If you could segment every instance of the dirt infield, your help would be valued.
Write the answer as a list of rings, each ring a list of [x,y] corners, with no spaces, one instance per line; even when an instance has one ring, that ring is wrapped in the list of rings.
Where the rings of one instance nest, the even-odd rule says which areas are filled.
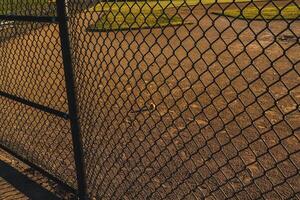
[[[296,67],[299,63],[297,38],[286,40],[280,39],[294,31],[298,38],[300,34],[299,21],[291,23],[290,30],[286,30],[286,21],[273,21],[268,23],[261,21],[248,22],[204,14],[204,9],[199,6],[192,11],[194,15],[186,19],[196,23],[187,26],[127,32],[93,33],[85,33],[83,29],[75,33],[74,41],[80,41],[74,55],[78,60],[76,68],[79,79],[78,89],[87,165],[88,188],[106,199],[122,197],[142,199],[147,197],[155,199],[166,198],[170,199],[193,198],[223,199],[231,197],[235,193],[235,198],[246,199],[259,198],[260,192],[267,199],[289,198],[294,195],[291,189],[299,190],[299,178],[298,174],[299,162],[296,158],[299,154],[299,131],[291,131],[299,128],[299,72]],[[156,105],[153,111],[135,112],[151,104]],[[191,11],[187,8],[181,10],[181,14],[188,16]],[[270,191],[271,186],[275,184],[276,190]],[[291,177],[288,181],[282,182],[286,177]],[[291,90],[288,95],[286,87]],[[86,23],[90,19],[86,16]]]
[[[69,20],[79,106],[80,121],[82,130],[89,192],[97,199],[182,199],[259,199],[299,199],[300,181],[299,171],[300,163],[299,126],[300,122],[299,105],[300,100],[299,53],[300,21],[289,22],[283,21],[245,21],[208,14],[221,7],[217,5],[208,8],[201,6],[180,9],[180,14],[193,24],[184,26],[117,32],[95,33],[86,32],[87,27],[98,14],[83,13]],[[1,82],[8,85],[1,89],[40,103],[64,111],[66,107],[62,67],[56,26],[52,25],[44,27],[24,36],[0,44],[2,48],[0,54]],[[67,123],[50,116],[34,119],[18,117],[24,123],[16,129],[11,122],[16,120],[18,109],[14,109],[1,123],[14,134],[1,134],[1,142],[11,143],[11,137],[14,138],[14,145],[28,145],[28,141],[34,145],[18,152],[26,156],[40,154],[44,156],[33,156],[31,160],[42,165],[68,182],[74,183],[70,138],[64,140],[69,133]],[[21,113],[32,113],[28,107]],[[7,108],[14,104],[6,104]],[[247,4],[234,4],[242,6]]]

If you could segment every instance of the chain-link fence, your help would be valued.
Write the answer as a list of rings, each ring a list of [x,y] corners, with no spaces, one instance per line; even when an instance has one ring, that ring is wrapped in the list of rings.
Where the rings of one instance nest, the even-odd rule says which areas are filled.
[[[300,0],[174,0],[152,1],[46,0],[3,0],[0,4],[0,88],[1,101],[0,146],[4,148],[54,179],[77,191],[80,199],[273,199],[300,199],[300,114],[299,110],[300,94]]]
[[[28,0],[24,1],[14,0],[1,0],[0,5],[0,90],[1,99],[0,136],[1,146],[20,156],[26,160],[47,172],[63,182],[75,187],[76,183],[75,168],[68,112],[67,94],[65,84],[63,59],[58,25],[55,11],[56,5],[45,0]]]

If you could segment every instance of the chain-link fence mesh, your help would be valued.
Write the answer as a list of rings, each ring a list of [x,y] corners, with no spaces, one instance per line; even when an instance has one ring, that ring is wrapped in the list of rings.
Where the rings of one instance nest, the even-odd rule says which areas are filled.
[[[300,115],[299,111],[300,93],[300,47],[299,43],[300,29],[300,0],[259,1],[247,0],[203,0],[123,1],[69,0],[67,6],[70,42],[75,80],[79,122],[82,141],[86,185],[88,198],[103,199],[300,199],[300,134]],[[56,24],[46,24],[33,30],[11,37],[1,42],[1,90],[17,96],[68,114],[60,41]],[[1,124],[1,142],[32,162],[36,163],[62,180],[74,186],[75,180],[70,128],[67,120],[3,99]],[[51,1],[41,1],[44,13],[49,8],[52,14]],[[7,27],[3,33],[10,34],[12,29]],[[32,5],[39,1],[28,1]]]
[[[54,16],[56,7],[54,3],[49,4],[47,0],[29,0],[25,1],[13,0],[0,1],[0,95],[1,114],[0,121],[0,137],[1,145],[5,146],[29,161],[36,164],[60,179],[65,182],[75,187],[76,183],[75,168],[73,156],[72,143],[69,122],[65,116],[57,113],[67,113],[68,111],[65,87],[64,72],[59,33],[57,24],[36,22],[34,17],[45,16]]]
[[[17,16],[54,16],[56,11],[55,1],[52,2],[47,0],[22,0],[24,1],[16,0],[2,0],[0,6],[0,15]],[[1,20],[0,23],[1,24],[0,29],[0,41],[10,38],[16,37],[17,35],[21,35],[27,33],[44,25],[40,23],[30,23],[22,21],[15,21],[13,19],[9,20]]]
[[[95,2],[87,1],[76,7],[77,11],[70,21],[77,86],[80,121],[83,138],[88,193],[98,199],[260,199],[298,199],[300,182],[299,171],[299,99],[299,54],[300,50],[299,41],[299,1],[216,1],[178,0],[176,1],[121,1]],[[90,7],[83,11],[79,12],[79,7]]]

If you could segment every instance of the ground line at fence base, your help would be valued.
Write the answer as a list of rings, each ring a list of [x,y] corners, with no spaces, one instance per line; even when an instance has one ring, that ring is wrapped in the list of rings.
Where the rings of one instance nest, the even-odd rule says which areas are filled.
[[[66,183],[62,181],[58,178],[46,171],[41,167],[25,159],[21,156],[20,156],[9,148],[4,145],[0,143],[0,148],[19,160],[40,173],[51,180],[57,183],[65,189],[65,190],[75,194],[76,193],[76,189],[75,189]]]

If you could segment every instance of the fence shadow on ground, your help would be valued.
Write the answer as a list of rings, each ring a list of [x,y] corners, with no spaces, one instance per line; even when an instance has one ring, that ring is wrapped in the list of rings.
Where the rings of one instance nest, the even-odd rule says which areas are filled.
[[[22,193],[30,199],[35,200],[47,199],[48,200],[57,200],[61,199],[59,198],[54,194],[50,192],[44,188],[40,185],[33,181],[23,174],[6,163],[0,160],[0,178],[1,178],[7,182],[12,188],[13,189],[17,190]],[[0,194],[2,194],[2,192],[0,187]],[[7,187],[3,188],[7,191]]]

